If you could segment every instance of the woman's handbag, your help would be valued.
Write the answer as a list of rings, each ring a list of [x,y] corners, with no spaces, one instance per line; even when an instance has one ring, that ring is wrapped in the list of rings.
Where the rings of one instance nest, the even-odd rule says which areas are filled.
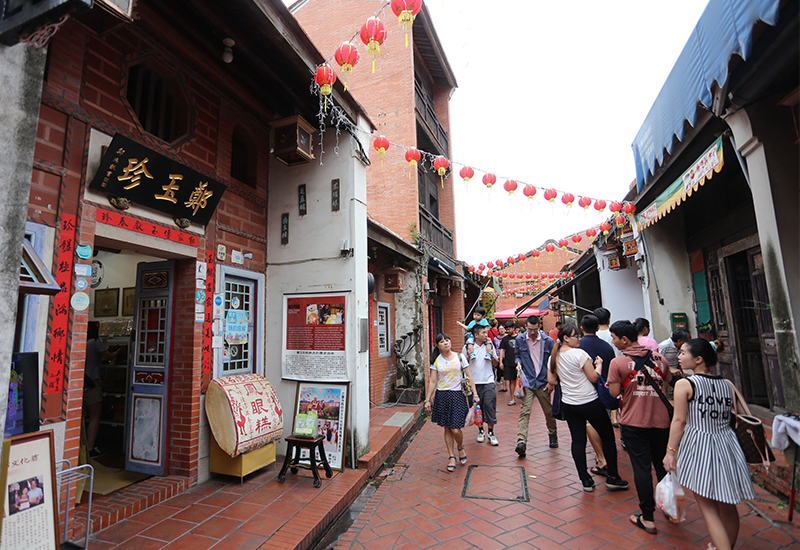
[[[731,417],[731,424],[744,455],[747,464],[759,464],[764,466],[767,471],[775,458],[767,442],[761,420],[752,415],[740,392],[732,383],[728,382],[733,390],[733,409]],[[738,402],[745,414],[738,414],[736,405]]]
[[[552,399],[552,416],[557,420],[565,420],[565,418],[562,403],[562,392],[561,388],[560,383],[557,383],[554,388]]]
[[[466,362],[463,356],[459,352],[458,356],[461,367],[461,387],[463,395],[467,397],[473,393],[469,378],[466,373]]]
[[[605,381],[602,375],[598,374],[597,380],[595,384],[599,399],[603,405],[608,410],[617,410],[619,407],[619,399],[612,396],[609,390],[605,385]]]

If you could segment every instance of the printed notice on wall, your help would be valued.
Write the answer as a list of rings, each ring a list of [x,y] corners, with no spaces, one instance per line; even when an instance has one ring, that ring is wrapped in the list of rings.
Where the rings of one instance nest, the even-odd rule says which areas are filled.
[[[345,295],[316,294],[312,295],[284,295],[283,355],[282,359],[284,379],[311,381],[348,381],[347,374],[345,352]]]

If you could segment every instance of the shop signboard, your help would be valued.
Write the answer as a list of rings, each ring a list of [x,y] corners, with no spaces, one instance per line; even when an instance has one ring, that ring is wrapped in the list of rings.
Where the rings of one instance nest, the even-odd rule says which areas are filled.
[[[313,381],[348,381],[346,365],[345,342],[346,296],[342,294],[296,294],[284,296],[283,348],[282,356],[283,378],[292,380]]]
[[[223,184],[121,135],[116,134],[102,159],[99,169],[90,184],[90,188],[118,197],[126,198],[133,202],[165,213],[177,219],[186,219],[204,226],[208,224],[225,190]]]

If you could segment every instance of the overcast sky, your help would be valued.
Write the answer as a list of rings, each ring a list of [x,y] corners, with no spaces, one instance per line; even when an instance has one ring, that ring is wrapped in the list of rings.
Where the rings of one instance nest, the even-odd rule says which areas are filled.
[[[635,176],[631,144],[708,0],[580,0],[562,1],[528,0],[425,0],[459,86],[451,99],[450,136],[453,162],[474,166],[477,176],[466,185],[455,176],[457,257],[472,265],[529,251],[550,238],[558,239],[604,221],[592,208],[588,214],[576,203],[580,195],[615,200],[623,198]],[[571,192],[576,196],[575,206],[568,209],[557,199],[555,206],[544,200],[541,189],[531,201],[522,196],[522,184],[511,198],[501,188],[506,178]],[[388,8],[383,14],[391,37],[401,36],[395,17]],[[499,180],[489,192],[483,187],[480,169],[495,173]]]

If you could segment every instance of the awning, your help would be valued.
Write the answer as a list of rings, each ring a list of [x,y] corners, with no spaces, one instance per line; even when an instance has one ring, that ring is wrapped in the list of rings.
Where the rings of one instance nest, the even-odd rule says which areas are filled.
[[[442,260],[436,257],[430,257],[428,266],[441,274],[441,275],[458,280],[467,280],[467,278],[462,274]]]
[[[720,86],[724,85],[728,77],[729,58],[736,53],[745,60],[751,48],[753,27],[759,19],[770,25],[776,25],[780,0],[710,0],[708,4],[651,108],[632,145],[636,168],[637,188],[640,192],[651,173],[655,174],[655,163],[663,164],[664,152],[672,153],[674,135],[680,142],[684,134],[684,121],[688,121],[693,127],[697,119],[698,102],[709,109],[713,105],[712,88],[715,82]]]
[[[595,262],[588,268],[582,272],[578,274],[573,278],[567,282],[556,289],[553,294],[558,296],[573,288],[577,283],[581,281],[587,277],[591,274],[597,272],[597,266]]]
[[[540,292],[520,306],[516,308],[516,311],[522,311],[529,306],[534,303],[538,301],[544,296],[548,294],[556,286],[555,282],[547,286]]]
[[[30,243],[27,239],[23,239],[23,247],[19,280],[19,294],[41,294],[54,295],[58,293],[61,289],[55,278],[49,271]]]
[[[548,314],[549,310],[541,310],[531,307],[527,308],[517,312],[518,308],[511,308],[500,311],[496,311],[493,316],[497,319],[511,319],[525,315],[526,317],[532,315],[543,316]]]
[[[720,137],[678,178],[665,190],[646,208],[637,217],[640,230],[645,228],[655,223],[672,211],[702,186],[707,179],[711,179],[715,173],[719,173],[724,165],[722,136]]]

